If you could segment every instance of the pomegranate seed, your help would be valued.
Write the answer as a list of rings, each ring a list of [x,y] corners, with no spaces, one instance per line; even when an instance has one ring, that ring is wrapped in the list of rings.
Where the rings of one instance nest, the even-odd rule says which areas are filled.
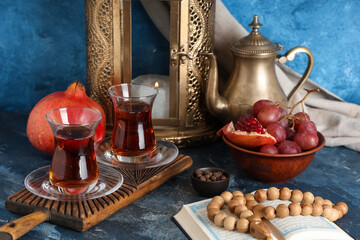
[[[245,131],[249,133],[254,132],[258,133],[259,134],[265,134],[265,129],[255,117],[251,116],[245,116],[241,118],[240,118],[238,122],[235,124],[235,128],[236,130]]]

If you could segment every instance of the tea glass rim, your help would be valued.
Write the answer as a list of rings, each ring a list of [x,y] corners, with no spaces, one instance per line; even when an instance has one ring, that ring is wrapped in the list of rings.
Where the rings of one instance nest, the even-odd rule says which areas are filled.
[[[122,84],[117,84],[113,85],[108,88],[108,93],[109,91],[110,96],[117,98],[130,99],[140,99],[149,98],[157,95],[159,91],[156,87],[152,87],[152,86],[146,84],[134,83],[120,83]],[[117,87],[121,87],[126,85],[127,86],[132,86],[145,87],[150,88],[155,91],[155,93],[141,96],[131,96],[125,97],[127,96],[122,96],[115,94],[112,90]]]
[[[48,112],[47,112],[45,116],[48,121],[53,124],[59,124],[65,126],[87,126],[100,121],[102,119],[102,115],[98,110],[86,107],[74,106],[72,107],[63,107],[54,109]],[[49,118],[49,114],[53,113],[53,112],[62,110],[63,109],[86,109],[91,111],[97,114],[98,114],[99,117],[95,120],[87,122],[88,123],[74,124],[66,123],[62,123],[55,121],[54,121]]]

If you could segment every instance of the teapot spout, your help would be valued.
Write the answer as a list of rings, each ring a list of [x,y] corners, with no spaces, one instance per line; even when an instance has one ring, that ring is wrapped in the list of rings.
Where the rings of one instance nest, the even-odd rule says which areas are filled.
[[[228,103],[227,99],[219,94],[218,87],[218,68],[217,64],[216,57],[213,53],[203,53],[203,55],[207,56],[209,60],[210,64],[209,78],[208,83],[206,94],[206,104],[209,111],[212,115],[219,119],[223,119],[226,116],[228,108]]]

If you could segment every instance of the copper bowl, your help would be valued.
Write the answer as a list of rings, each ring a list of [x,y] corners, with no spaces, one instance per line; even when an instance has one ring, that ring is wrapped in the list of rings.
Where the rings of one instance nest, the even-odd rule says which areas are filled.
[[[309,165],[313,159],[317,151],[324,147],[325,143],[325,139],[323,135],[318,132],[319,142],[318,146],[316,148],[296,154],[272,154],[262,153],[245,149],[237,146],[232,143],[223,135],[223,140],[230,148],[233,157],[243,170],[253,178],[260,181],[268,183],[281,183],[286,182],[302,173]]]

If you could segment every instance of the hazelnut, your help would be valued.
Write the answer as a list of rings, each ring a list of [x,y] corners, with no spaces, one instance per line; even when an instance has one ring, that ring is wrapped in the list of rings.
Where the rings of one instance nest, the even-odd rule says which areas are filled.
[[[218,172],[213,172],[213,176],[217,177],[216,178],[222,175],[222,172],[220,171],[216,171]]]
[[[222,172],[220,171],[216,172],[214,172],[212,176],[216,178],[215,179],[219,180],[222,175]]]

